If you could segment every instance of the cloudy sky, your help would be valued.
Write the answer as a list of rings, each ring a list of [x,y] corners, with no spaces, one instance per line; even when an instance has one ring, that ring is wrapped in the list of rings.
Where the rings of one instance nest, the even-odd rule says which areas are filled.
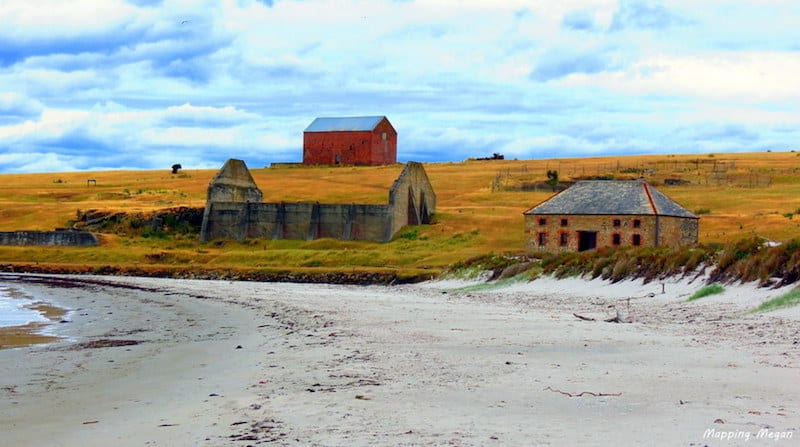
[[[540,158],[653,153],[696,153],[800,149],[800,1],[789,0],[267,0],[1,0],[0,5],[0,172],[42,172],[111,169],[163,169],[179,162],[186,168],[218,168],[228,157],[242,158],[252,167],[301,159],[303,129],[317,116],[386,115],[399,133],[399,161],[455,161],[501,153],[508,158]]]

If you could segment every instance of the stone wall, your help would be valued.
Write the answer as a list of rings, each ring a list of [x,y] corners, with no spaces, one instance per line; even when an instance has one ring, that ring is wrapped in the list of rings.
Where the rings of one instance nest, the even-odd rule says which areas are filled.
[[[321,238],[331,238],[349,240],[388,241],[404,226],[430,223],[431,217],[435,210],[435,195],[422,165],[410,161],[389,189],[389,204],[323,204],[316,202],[294,202],[260,203],[261,192],[255,185],[243,162],[228,160],[222,170],[229,174],[218,174],[209,186],[208,198],[201,231],[201,241],[222,238],[241,240],[247,238],[288,239],[311,240]],[[240,175],[241,179],[231,178],[231,174]],[[219,178],[223,185],[215,185]],[[230,164],[237,169],[225,168]],[[248,190],[235,189],[231,185]]]
[[[527,238],[527,250],[532,251],[544,251],[553,253],[569,251],[579,251],[581,232],[596,233],[595,238],[596,248],[614,246],[615,234],[619,241],[619,246],[633,246],[638,235],[639,246],[665,246],[676,247],[696,244],[698,240],[698,219],[667,216],[638,215],[525,215],[525,231]],[[544,245],[540,245],[540,234],[544,234]]]
[[[95,246],[99,245],[99,241],[93,233],[82,231],[58,230],[54,231],[26,231],[0,232],[0,245],[41,246]]]
[[[659,216],[660,240],[660,245],[675,246],[684,246],[697,244],[699,240],[699,219],[689,219],[677,217],[665,216]]]

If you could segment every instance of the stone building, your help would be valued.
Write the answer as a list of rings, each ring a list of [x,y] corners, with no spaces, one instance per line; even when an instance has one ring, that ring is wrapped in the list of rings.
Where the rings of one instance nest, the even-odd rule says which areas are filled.
[[[672,247],[692,245],[698,242],[699,218],[642,180],[626,181],[580,181],[524,213],[527,250],[553,252],[590,250],[603,247],[626,246],[668,246]]]
[[[317,118],[304,130],[303,141],[303,164],[320,165],[385,165],[397,163],[397,133],[389,121],[385,116],[365,116],[363,117],[327,117]]]
[[[261,203],[262,195],[243,160],[229,159],[209,185],[200,238],[202,242],[218,238],[242,240],[247,238],[294,239],[308,240],[322,238],[331,238],[347,240],[389,241],[403,226],[429,224],[435,210],[436,197],[422,164],[415,162],[408,162],[389,190],[387,204],[321,204],[317,202],[289,202]]]

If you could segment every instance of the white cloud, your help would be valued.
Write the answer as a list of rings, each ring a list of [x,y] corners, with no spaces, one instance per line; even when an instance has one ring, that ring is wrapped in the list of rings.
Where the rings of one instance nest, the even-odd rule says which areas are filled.
[[[128,21],[135,9],[122,0],[71,0],[67,2],[60,0],[4,0],[0,5],[0,22],[3,26],[0,30],[0,35],[14,34],[15,37],[25,40],[39,40],[44,36],[80,36],[98,30],[107,30],[116,28]]]
[[[563,84],[573,86],[601,86],[610,90],[627,94],[647,94],[672,95],[729,100],[747,103],[769,101],[783,102],[800,100],[800,84],[795,80],[800,70],[800,53],[758,52],[737,52],[733,53],[717,53],[687,56],[681,55],[665,55],[651,56],[630,65],[623,71],[605,72],[592,74],[574,73],[564,79]]]
[[[273,0],[55,1],[6,0],[0,3],[0,146],[0,171],[41,169],[62,163],[65,169],[156,167],[172,162],[217,167],[228,157],[252,157],[254,165],[300,158],[303,129],[315,116],[385,114],[399,130],[399,159],[456,160],[502,152],[518,158],[658,151],[665,140],[677,151],[727,148],[760,150],[767,145],[785,146],[800,139],[800,86],[792,76],[800,71],[800,27],[794,26],[800,16],[800,5],[787,1],[758,2],[710,0],[701,7],[691,0],[663,2],[617,0],[509,1],[467,0]],[[43,162],[32,166],[13,154],[40,154]],[[701,129],[712,129],[713,142],[704,140]]]

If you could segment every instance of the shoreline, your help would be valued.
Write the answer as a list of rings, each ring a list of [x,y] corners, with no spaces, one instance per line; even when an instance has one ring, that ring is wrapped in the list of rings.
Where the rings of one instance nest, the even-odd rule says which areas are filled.
[[[0,424],[7,442],[44,445],[56,438],[61,446],[126,445],[326,445],[609,445],[703,445],[716,442],[740,446],[749,432],[748,445],[790,445],[800,437],[800,392],[795,385],[800,363],[800,313],[797,307],[764,314],[744,315],[756,303],[785,291],[759,289],[751,285],[728,286],[724,293],[689,303],[685,301],[702,283],[673,280],[658,284],[548,279],[486,288],[467,281],[439,281],[397,286],[348,286],[117,277],[75,276],[60,278],[76,287],[39,290],[55,294],[74,311],[72,322],[58,327],[71,341],[0,351],[0,391],[4,420]],[[618,308],[635,323],[606,323]],[[757,438],[759,431],[784,439]],[[575,314],[596,320],[582,321]]]
[[[10,316],[16,324],[8,324],[0,326],[0,350],[54,342],[60,338],[47,332],[51,329],[55,328],[57,323],[66,323],[65,316],[69,313],[68,309],[62,308],[42,300],[38,300],[31,296],[20,296],[19,290],[12,289],[9,294],[8,290],[2,298],[12,302],[19,299],[29,300],[30,302],[19,307],[28,311],[34,312],[38,318],[25,318],[26,322],[19,321],[20,316],[16,313],[4,314],[4,318]],[[7,276],[0,274],[0,281]]]
[[[412,284],[436,279],[439,270],[423,271],[416,269],[403,270],[391,269],[377,271],[350,269],[346,271],[337,270],[331,271],[318,271],[298,269],[279,269],[273,270],[238,268],[186,268],[182,267],[109,265],[94,266],[61,264],[0,263],[0,274],[27,275],[68,275],[149,278],[199,280],[244,281],[278,283],[297,283],[339,285],[381,285]]]

